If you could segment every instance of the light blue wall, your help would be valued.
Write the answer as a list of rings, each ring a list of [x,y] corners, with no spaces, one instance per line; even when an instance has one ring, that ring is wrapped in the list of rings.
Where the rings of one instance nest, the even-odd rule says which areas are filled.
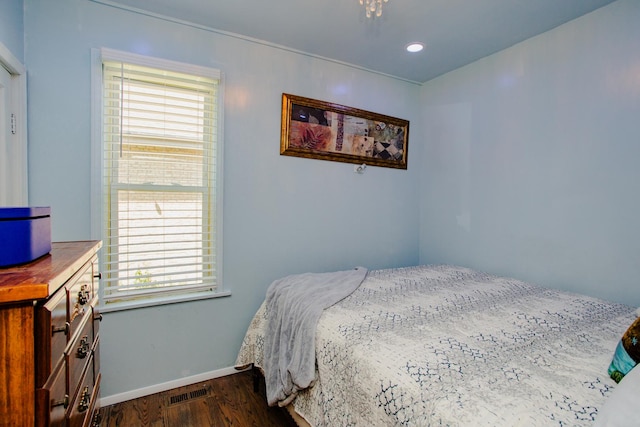
[[[115,9],[85,0],[25,0],[25,64],[29,72],[30,204],[52,205],[54,240],[90,239],[90,48],[106,47],[219,68],[226,73],[225,134],[225,282],[234,294],[229,298],[107,314],[102,326],[103,397],[232,365],[246,326],[272,280],[288,273],[348,268],[359,264],[374,268],[444,261],[639,305],[640,232],[634,218],[640,207],[640,173],[635,165],[640,153],[640,52],[637,48],[640,2],[622,0],[561,27],[437,79],[416,90],[413,85],[349,67],[207,31]],[[352,165],[278,156],[281,92],[313,97],[411,120],[409,171],[370,167],[364,175],[353,174]],[[0,30],[0,40],[11,47]]]
[[[0,0],[0,42],[5,45],[20,62],[24,64],[24,38],[23,9],[23,0]]]
[[[344,269],[359,265],[375,268],[417,264],[418,260],[418,161],[421,148],[417,86],[346,66],[212,32],[105,6],[86,0],[25,0],[26,63],[29,75],[30,204],[52,206],[53,240],[91,239],[90,196],[91,165],[90,68],[91,48],[105,47],[222,69],[226,76],[225,119],[224,283],[233,295],[227,298],[105,314],[101,329],[102,395],[108,396],[233,365],[245,331],[269,284],[278,277],[296,272]],[[329,101],[411,120],[411,132],[408,171],[370,166],[363,175],[353,173],[353,165],[279,156],[281,96],[283,92]]]
[[[640,166],[640,1],[621,0],[565,25],[429,82],[421,89],[425,144],[421,165],[420,262],[425,263],[454,263],[521,278],[556,288],[567,289],[640,306]]]

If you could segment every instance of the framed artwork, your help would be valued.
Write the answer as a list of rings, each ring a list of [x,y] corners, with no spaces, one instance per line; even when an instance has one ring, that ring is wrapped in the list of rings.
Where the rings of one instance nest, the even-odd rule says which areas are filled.
[[[282,100],[281,137],[280,154],[283,155],[403,169],[407,169],[407,155],[409,128],[409,121],[345,106],[283,93]]]

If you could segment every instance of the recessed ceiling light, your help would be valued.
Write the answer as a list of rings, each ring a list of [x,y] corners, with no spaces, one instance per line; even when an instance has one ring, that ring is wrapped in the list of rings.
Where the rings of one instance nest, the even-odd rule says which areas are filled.
[[[424,44],[419,42],[414,42],[412,43],[411,43],[406,46],[406,50],[409,52],[416,53],[414,52],[419,52],[424,49]]]

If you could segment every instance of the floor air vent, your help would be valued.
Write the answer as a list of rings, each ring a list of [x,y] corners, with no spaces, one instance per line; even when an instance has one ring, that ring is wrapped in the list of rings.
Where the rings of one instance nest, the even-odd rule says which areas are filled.
[[[189,400],[189,394],[187,393],[183,393],[178,395],[172,396],[170,398],[170,404],[174,404],[181,403],[187,400]]]
[[[188,392],[187,392],[172,396],[170,396],[170,405],[178,404],[183,403],[189,400],[207,396],[208,394],[208,388],[202,388]]]

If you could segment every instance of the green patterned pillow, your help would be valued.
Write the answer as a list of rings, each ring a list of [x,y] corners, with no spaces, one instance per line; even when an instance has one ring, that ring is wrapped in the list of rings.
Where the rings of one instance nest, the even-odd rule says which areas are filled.
[[[624,334],[621,339],[616,348],[613,358],[609,367],[608,372],[612,379],[617,383],[634,367],[640,362],[640,316],[631,325]]]

